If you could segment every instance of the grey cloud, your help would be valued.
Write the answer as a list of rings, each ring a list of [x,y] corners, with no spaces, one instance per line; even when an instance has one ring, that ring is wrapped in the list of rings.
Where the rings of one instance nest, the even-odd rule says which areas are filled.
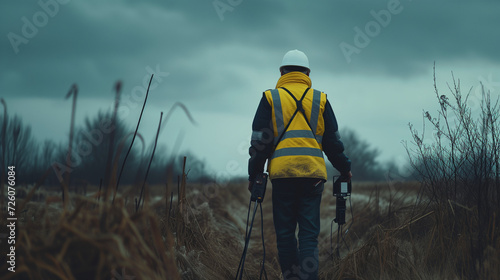
[[[330,60],[336,72],[354,72],[359,73],[376,71],[393,75],[407,75],[418,74],[423,70],[422,63],[431,65],[433,61],[482,58],[499,62],[500,55],[496,48],[500,43],[500,37],[495,27],[500,25],[500,19],[497,14],[500,4],[492,1],[480,4],[468,1],[413,1],[403,0],[399,1],[400,13],[392,14],[388,25],[381,28],[377,35],[373,37],[368,36],[370,41],[368,46],[359,48],[360,53],[351,55],[352,61],[348,64],[339,46],[343,42],[356,47],[354,40],[356,33],[353,28],[358,27],[366,34],[365,28],[368,23],[375,20],[371,12],[377,13],[382,10],[387,10],[387,1],[331,1],[327,3],[303,3],[290,11],[291,14],[297,14],[311,5],[314,12],[304,14],[300,17],[295,17],[290,23],[300,36],[296,39],[315,45],[311,60],[322,61],[321,58]]]
[[[390,1],[338,1],[298,2],[243,1],[231,11],[226,11],[222,22],[210,1],[127,1],[120,5],[93,1],[79,2],[73,1],[61,7],[59,13],[26,45],[21,45],[19,54],[14,54],[6,36],[9,31],[20,32],[22,15],[29,17],[41,9],[35,3],[9,2],[11,9],[1,12],[0,34],[4,35],[1,40],[0,92],[4,96],[41,96],[59,98],[73,82],[81,83],[89,96],[105,96],[116,79],[120,78],[130,85],[140,83],[146,66],[161,65],[163,70],[173,72],[171,80],[159,88],[170,91],[169,98],[205,100],[199,93],[207,91],[216,93],[251,85],[255,81],[248,81],[247,72],[269,70],[279,63],[285,51],[294,48],[302,49],[308,54],[314,71],[330,71],[334,73],[375,73],[379,75],[411,76],[428,70],[433,61],[463,59],[478,57],[497,62],[500,56],[496,48],[500,42],[495,29],[500,23],[500,18],[496,15],[499,5],[494,1],[477,4],[467,1],[416,1],[400,0],[402,12],[392,16],[389,25],[381,30],[359,54],[353,54],[351,64],[347,62],[339,46],[342,41],[354,45],[355,27],[363,29],[368,22],[374,20],[370,12],[385,9]],[[224,50],[224,55],[213,51]],[[190,91],[183,91],[188,84]],[[247,69],[240,71],[227,69]]]

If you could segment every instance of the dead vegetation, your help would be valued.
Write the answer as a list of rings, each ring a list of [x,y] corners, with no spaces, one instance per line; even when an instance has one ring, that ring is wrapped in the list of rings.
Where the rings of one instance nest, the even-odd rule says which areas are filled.
[[[172,175],[165,186],[148,186],[146,177],[141,185],[124,188],[115,196],[119,184],[114,185],[118,162],[114,162],[112,180],[102,190],[100,186],[89,186],[89,196],[69,193],[66,188],[54,193],[39,189],[50,168],[35,186],[25,190],[18,186],[16,214],[18,218],[16,237],[16,273],[4,273],[7,269],[5,254],[0,255],[2,279],[203,279],[211,280],[234,279],[243,245],[249,195],[245,184],[237,183],[218,184],[214,182],[203,184],[190,183],[187,176],[189,165],[185,160],[175,191]],[[437,95],[441,103],[441,117],[446,122],[445,113],[454,109],[464,117],[457,133],[436,119],[428,119],[440,131],[437,145],[425,146],[422,138],[412,129],[418,154],[414,155],[414,166],[421,175],[421,182],[396,182],[360,183],[353,181],[352,212],[348,210],[347,223],[353,222],[341,243],[340,257],[336,256],[336,242],[330,239],[330,222],[335,216],[334,199],[331,194],[331,184],[325,187],[322,204],[322,230],[319,237],[320,263],[320,279],[497,279],[500,275],[500,250],[498,202],[499,175],[498,132],[498,107],[487,102],[482,111],[487,114],[482,120],[483,128],[466,130],[466,126],[475,124],[467,110],[451,106],[447,99]],[[281,279],[272,216],[272,191],[268,191],[263,203],[266,250],[266,271],[269,279]],[[258,279],[262,255],[260,218],[256,218],[245,267],[244,279]],[[7,252],[7,243],[3,241],[0,245],[1,252]],[[455,144],[449,149],[445,148],[450,141]],[[475,155],[465,157],[462,152]],[[462,172],[462,167],[472,167]],[[470,138],[459,138],[462,134]],[[477,193],[476,188],[485,191]],[[472,142],[459,142],[464,139]]]
[[[143,208],[136,212],[131,189],[124,189],[122,196],[117,196],[114,204],[98,202],[96,197],[71,196],[69,211],[64,211],[60,195],[47,194],[44,202],[29,202],[20,211],[16,250],[17,269],[15,274],[8,273],[4,279],[128,279],[119,277],[137,277],[129,279],[233,279],[243,246],[244,226],[249,195],[244,185],[230,184],[224,186],[191,184],[181,179],[178,187],[185,190],[186,198],[174,196],[171,201],[164,186],[148,187]],[[329,185],[325,189],[322,204],[322,231],[320,235],[320,279],[469,279],[468,274],[475,265],[479,273],[478,279],[496,279],[500,272],[500,246],[495,225],[491,225],[490,238],[497,240],[496,245],[486,247],[483,265],[473,262],[469,254],[471,227],[472,210],[447,204],[448,210],[419,206],[414,203],[419,190],[416,183],[392,183],[363,184],[353,196],[354,222],[341,248],[341,260],[334,256],[330,247],[329,221],[334,217],[333,199]],[[264,232],[266,243],[266,269],[269,279],[276,279],[280,277],[272,218],[271,191],[263,202],[264,214]],[[257,217],[247,259],[244,279],[258,279],[262,250],[260,236],[260,221]],[[467,219],[450,219],[442,214],[451,211]],[[348,222],[352,219],[349,211]],[[4,264],[1,269],[7,271]]]

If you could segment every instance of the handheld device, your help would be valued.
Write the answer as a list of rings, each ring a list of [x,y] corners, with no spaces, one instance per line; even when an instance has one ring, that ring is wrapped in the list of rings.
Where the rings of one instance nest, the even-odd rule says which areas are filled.
[[[334,222],[338,224],[337,239],[337,247],[336,249],[337,255],[340,259],[340,243],[341,237],[347,247],[347,244],[344,238],[347,234],[353,222],[352,218],[349,226],[345,233],[346,234],[342,233],[342,226],[347,222],[345,221],[346,215],[346,201],[348,196],[350,201],[351,194],[352,188],[352,184],[350,179],[344,176],[340,176],[333,182],[333,194],[336,198],[336,217],[332,220],[331,225],[330,242],[332,253],[332,259],[333,257],[333,224]],[[351,215],[353,218],[352,209],[352,204],[351,207]]]
[[[267,182],[268,178],[268,174],[266,173],[259,173],[255,178],[255,180],[252,186],[251,197],[251,201],[255,201],[259,203],[263,201],[265,195]]]
[[[350,181],[346,183],[346,178],[342,176],[338,176],[340,177],[334,182],[333,187],[333,195],[337,197],[336,204],[336,217],[334,220],[337,224],[341,225],[345,224],[346,204],[346,197],[351,195],[352,186]]]
[[[333,195],[337,197],[346,197],[351,195],[352,187],[351,181],[346,182],[347,178],[343,176],[339,176],[337,180],[334,182],[333,187]]]

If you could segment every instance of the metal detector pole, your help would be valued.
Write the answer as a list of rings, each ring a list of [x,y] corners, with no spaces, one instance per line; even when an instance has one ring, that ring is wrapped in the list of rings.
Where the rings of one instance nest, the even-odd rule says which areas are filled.
[[[245,237],[245,244],[236,275],[235,280],[241,280],[243,276],[244,266],[252,229],[254,221],[258,206],[260,205],[261,213],[261,228],[263,225],[262,204],[265,194],[268,175],[265,173],[260,173],[257,177],[252,187],[251,195],[248,212],[247,219],[247,230],[248,228],[248,222],[251,206],[252,200],[254,203],[254,210],[253,212],[249,230]],[[266,273],[265,272],[264,264],[265,260],[265,249],[263,232],[263,228],[262,229],[262,239],[263,243],[264,251],[263,261],[261,270],[260,277],[262,277],[262,272]],[[267,274],[266,277],[267,280]]]

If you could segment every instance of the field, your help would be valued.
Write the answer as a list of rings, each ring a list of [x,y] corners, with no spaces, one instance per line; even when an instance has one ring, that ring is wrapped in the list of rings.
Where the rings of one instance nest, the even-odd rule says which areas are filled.
[[[177,189],[171,186],[150,186],[146,188],[146,202],[136,212],[134,199],[137,195],[136,188],[124,188],[114,203],[104,203],[97,186],[90,186],[88,196],[72,194],[67,209],[63,209],[60,193],[33,189],[23,191],[18,187],[18,221],[16,251],[16,273],[7,273],[1,279],[234,279],[243,248],[249,196],[245,182],[233,182],[222,185],[213,184],[193,184],[181,179]],[[320,279],[497,279],[500,274],[500,247],[494,223],[489,237],[497,241],[496,246],[488,246],[483,253],[484,259],[482,263],[475,262],[470,254],[474,234],[465,220],[444,220],[448,214],[465,217],[473,210],[451,203],[442,210],[426,203],[425,197],[418,199],[420,182],[391,182],[363,183],[353,182],[352,209],[348,202],[347,226],[352,225],[340,247],[340,259],[336,256],[337,228],[335,223],[332,244],[330,240],[331,221],[335,216],[335,199],[332,195],[332,185],[326,183],[322,201],[321,232],[319,239],[320,259]],[[281,279],[272,217],[271,188],[270,183],[263,205],[266,254],[266,272],[269,279]],[[262,253],[260,215],[256,216],[243,279],[258,279]],[[2,271],[6,271],[5,256],[2,256]]]

